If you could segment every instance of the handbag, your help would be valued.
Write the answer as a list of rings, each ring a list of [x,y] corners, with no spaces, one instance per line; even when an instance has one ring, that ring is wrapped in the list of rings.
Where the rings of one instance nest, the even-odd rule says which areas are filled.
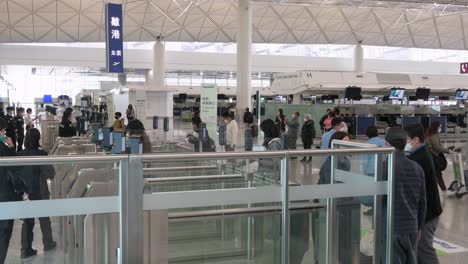
[[[440,153],[438,157],[439,161],[440,170],[443,171],[447,169],[448,163],[446,158],[444,154],[445,153]]]

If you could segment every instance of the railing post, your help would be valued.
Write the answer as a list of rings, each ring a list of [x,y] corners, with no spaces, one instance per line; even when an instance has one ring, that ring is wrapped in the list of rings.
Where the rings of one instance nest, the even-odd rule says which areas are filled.
[[[373,217],[374,229],[374,255],[373,264],[380,264],[381,254],[382,254],[381,250],[382,238],[382,226],[381,222],[382,218],[382,195],[374,195],[374,213]],[[375,153],[375,161],[374,168],[375,177],[374,179],[376,183],[382,181],[383,172],[382,168],[383,160],[381,155]]]
[[[120,264],[124,264],[143,263],[143,178],[143,163],[140,155],[130,155],[128,159],[122,159],[119,172],[119,198],[120,220]]]
[[[289,264],[289,260],[290,232],[290,223],[289,200],[289,187],[290,165],[290,159],[289,154],[286,154],[284,158],[281,161],[281,181],[282,203],[282,241],[282,251],[281,257],[282,259],[281,264]]]
[[[393,228],[393,196],[394,184],[394,165],[395,167],[394,161],[395,153],[393,153],[388,156],[388,178],[387,211],[387,236],[386,240],[387,244],[386,245],[387,250],[386,256],[387,264],[392,264],[392,250]]]
[[[336,225],[336,202],[334,198],[327,198],[327,230],[326,234],[327,244],[327,251],[326,264],[335,264],[336,260],[335,255],[338,249],[335,229]],[[334,155],[330,155],[331,163],[330,185],[334,183],[334,177],[336,165],[337,164],[336,159]],[[331,146],[334,148],[334,145]]]

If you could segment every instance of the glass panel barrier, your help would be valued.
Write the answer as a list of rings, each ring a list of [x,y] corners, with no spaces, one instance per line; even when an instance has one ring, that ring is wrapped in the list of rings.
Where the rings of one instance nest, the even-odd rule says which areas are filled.
[[[26,158],[0,158],[0,168],[54,165],[57,173],[51,184],[52,200],[0,202],[0,220],[45,217],[52,217],[52,228],[59,244],[57,254],[62,263],[177,263],[181,262],[196,263],[334,263],[334,251],[340,257],[344,251],[353,253],[345,257],[355,263],[363,254],[362,228],[372,229],[372,218],[363,215],[363,197],[383,195],[388,192],[386,181],[379,185],[368,175],[362,175],[363,161],[357,156],[392,154],[393,148],[365,148],[340,145],[340,149],[302,151],[172,154],[119,155],[57,156]],[[323,156],[337,157],[345,152],[350,158],[350,170],[344,173],[330,160],[330,182],[318,185],[323,165]],[[312,157],[311,163],[299,161],[304,157]],[[336,234],[339,238],[344,235],[347,239],[342,241],[334,240]],[[335,183],[335,178],[344,178],[339,185]],[[375,256],[375,249],[368,249],[371,256]],[[376,171],[380,171],[382,166],[376,163]],[[19,234],[15,233],[13,239],[19,240]],[[19,257],[17,253],[12,257],[17,261]],[[333,243],[337,243],[340,247],[332,248]],[[351,245],[355,247],[338,249]],[[40,251],[40,257],[47,256]]]
[[[86,261],[91,257],[101,263],[116,263],[118,259],[115,253],[119,247],[119,216],[115,213],[119,212],[119,189],[120,177],[129,173],[121,170],[121,163],[127,156],[96,156],[91,157],[87,156],[67,156],[33,157],[21,156],[12,158],[4,157],[0,160],[2,189],[0,208],[0,217],[2,236],[2,244],[7,246],[1,249],[0,264],[6,256],[6,263],[16,263],[21,259],[32,257],[45,263],[98,263]],[[93,240],[103,242],[96,245],[92,244]],[[14,231],[10,239],[9,232],[11,227]],[[117,232],[109,233],[115,226]],[[7,244],[11,241],[9,249]]]

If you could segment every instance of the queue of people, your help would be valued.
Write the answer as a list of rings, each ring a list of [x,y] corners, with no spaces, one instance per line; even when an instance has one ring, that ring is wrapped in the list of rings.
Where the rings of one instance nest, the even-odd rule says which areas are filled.
[[[387,132],[385,140],[379,137],[375,127],[367,128],[368,143],[378,147],[391,146],[396,149],[394,164],[394,225],[392,246],[394,263],[404,263],[435,264],[439,263],[436,251],[433,245],[433,241],[440,217],[443,211],[438,188],[438,181],[442,191],[444,185],[440,184],[441,172],[435,165],[438,161],[438,153],[448,153],[448,149],[442,148],[437,134],[440,130],[440,123],[435,122],[425,131],[421,124],[410,125],[404,128],[394,127]],[[342,119],[338,117],[333,117],[331,129],[322,136],[322,148],[330,148],[332,140],[341,140],[348,141],[352,138],[345,132],[340,131]],[[329,184],[331,173],[331,157],[327,157],[321,166],[319,184]],[[340,170],[349,171],[351,162],[345,153],[344,155],[337,156],[337,166]],[[374,166],[366,166],[375,164],[375,160],[364,160],[363,172],[370,176],[374,175]],[[386,172],[389,166],[385,159],[383,166]],[[386,230],[382,230],[383,236],[382,245],[385,241]],[[382,205],[386,214],[386,199]],[[368,155],[367,159],[374,159],[373,155]],[[386,215],[381,218],[386,222]],[[383,259],[385,256],[385,249],[383,249]]]

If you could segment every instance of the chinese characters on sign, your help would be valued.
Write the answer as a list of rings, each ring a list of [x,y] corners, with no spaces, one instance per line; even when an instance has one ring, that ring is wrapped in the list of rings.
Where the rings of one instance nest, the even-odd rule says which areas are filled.
[[[208,131],[209,135],[216,135],[217,129],[217,105],[218,99],[217,101],[218,90],[216,85],[212,84],[203,84],[201,91],[201,98],[200,102],[201,102],[200,116],[202,120],[206,123],[206,127]]]
[[[107,71],[111,73],[122,73],[124,69],[123,62],[123,35],[122,28],[123,30],[122,19],[122,5],[118,4],[112,4],[108,3],[106,6],[106,49]]]

